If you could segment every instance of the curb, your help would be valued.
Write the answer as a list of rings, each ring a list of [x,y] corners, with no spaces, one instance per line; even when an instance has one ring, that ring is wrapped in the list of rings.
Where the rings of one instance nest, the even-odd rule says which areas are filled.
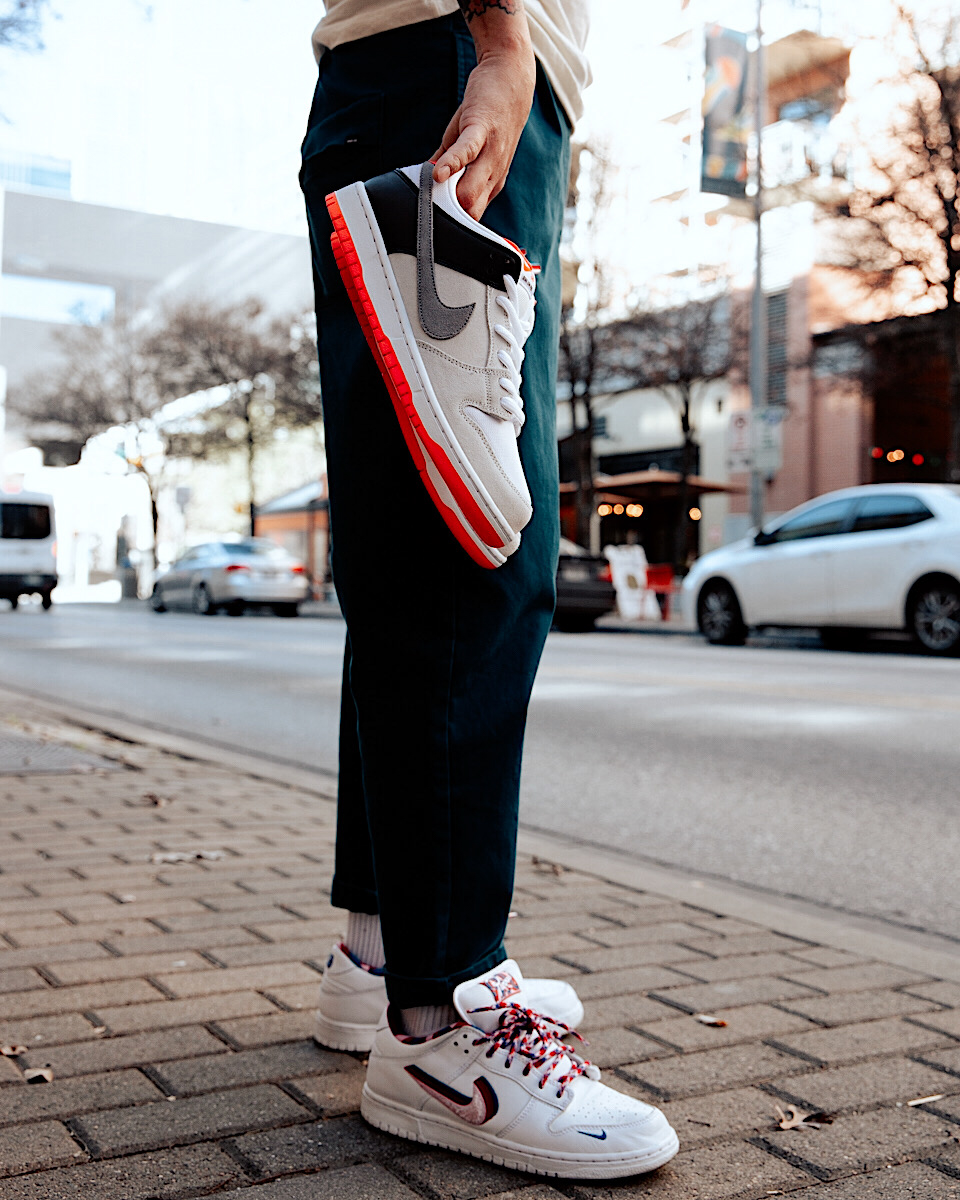
[[[735,882],[705,879],[682,869],[658,863],[642,862],[608,848],[520,824],[517,853],[544,858],[561,866],[642,891],[650,891],[721,915],[748,921],[782,933],[955,982],[960,982],[960,943],[954,945],[936,935],[893,926],[870,916],[835,912],[805,900],[774,895]],[[298,788],[329,802],[336,802],[336,774],[322,769],[311,770],[134,722],[118,715],[81,708],[7,686],[1,686],[0,701],[13,705],[22,699],[66,723],[173,753],[180,757],[219,765],[255,778]]]

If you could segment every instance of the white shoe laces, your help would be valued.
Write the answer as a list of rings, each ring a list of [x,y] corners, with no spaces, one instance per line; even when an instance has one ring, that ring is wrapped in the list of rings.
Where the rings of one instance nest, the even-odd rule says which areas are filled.
[[[560,1040],[563,1032],[572,1033],[581,1041],[580,1035],[561,1022],[555,1022],[514,1003],[470,1010],[474,1012],[498,1011],[502,1013],[497,1027],[488,1033],[479,1030],[479,1035],[473,1042],[474,1046],[490,1043],[485,1055],[492,1058],[497,1049],[506,1053],[505,1067],[509,1069],[516,1056],[526,1059],[522,1072],[525,1076],[535,1071],[539,1072],[538,1088],[543,1089],[554,1071],[562,1067],[562,1073],[553,1080],[557,1087],[556,1097],[561,1098],[567,1085],[580,1074],[592,1079],[599,1079],[600,1071],[596,1066],[576,1054]]]
[[[499,381],[504,393],[501,397],[501,404],[513,423],[518,437],[525,419],[520,391],[521,379],[521,368],[524,357],[523,346],[534,325],[535,291],[534,272],[522,271],[519,285],[510,275],[503,276],[507,296],[497,296],[497,303],[506,315],[508,324],[494,324],[494,330],[506,343],[506,348],[499,349],[497,358],[506,369],[509,375],[500,377]]]

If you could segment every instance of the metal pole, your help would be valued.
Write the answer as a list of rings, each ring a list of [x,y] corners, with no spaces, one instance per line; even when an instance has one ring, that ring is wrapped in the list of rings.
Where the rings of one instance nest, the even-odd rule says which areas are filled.
[[[766,95],[762,38],[762,0],[757,0],[755,79],[756,188],[754,200],[754,216],[756,228],[756,250],[754,283],[751,312],[750,363],[750,386],[753,421],[753,435],[755,440],[758,410],[764,407],[766,402],[767,326],[762,281],[762,226],[763,198],[762,175],[762,133],[764,124]],[[762,526],[764,505],[764,479],[755,467],[750,473],[750,511],[752,524],[758,528]]]

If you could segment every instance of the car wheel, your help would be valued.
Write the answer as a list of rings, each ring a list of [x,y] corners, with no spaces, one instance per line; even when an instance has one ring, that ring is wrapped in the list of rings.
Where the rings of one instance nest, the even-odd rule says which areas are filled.
[[[19,596],[13,596],[9,598],[10,602],[11,610],[17,610],[19,606]]]
[[[723,580],[713,580],[705,585],[699,595],[697,609],[699,630],[709,643],[719,645],[741,645],[746,641],[747,631],[736,595],[731,586]]]
[[[151,607],[154,612],[163,613],[168,610],[163,600],[162,590],[159,584],[155,584],[153,590],[151,597]]]
[[[51,593],[47,591],[41,594],[41,605],[43,610],[49,610],[52,606],[53,603]]]
[[[299,604],[295,602],[288,602],[286,603],[279,603],[272,606],[274,614],[279,617],[291,618],[299,616]]]
[[[908,627],[918,643],[929,652],[940,655],[956,654],[960,649],[960,584],[946,575],[923,580],[914,590],[908,605]]]
[[[193,609],[197,614],[210,616],[215,615],[217,611],[217,607],[213,602],[207,589],[204,584],[198,584],[194,589],[192,595],[192,601]]]

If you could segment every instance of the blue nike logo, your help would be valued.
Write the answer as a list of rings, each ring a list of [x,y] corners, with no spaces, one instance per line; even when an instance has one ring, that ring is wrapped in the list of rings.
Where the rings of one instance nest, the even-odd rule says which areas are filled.
[[[598,1134],[582,1130],[577,1131],[598,1140],[606,1140],[607,1136],[607,1132],[605,1130]]]

